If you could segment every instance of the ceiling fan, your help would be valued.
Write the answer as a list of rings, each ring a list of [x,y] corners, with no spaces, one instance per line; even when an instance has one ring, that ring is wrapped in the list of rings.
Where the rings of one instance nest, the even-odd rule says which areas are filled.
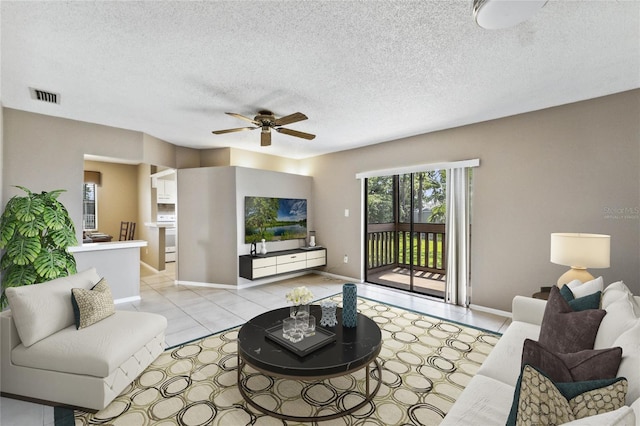
[[[271,129],[284,134],[310,140],[314,139],[315,135],[285,128],[282,126],[308,119],[307,116],[299,112],[278,118],[276,118],[272,112],[267,110],[262,110],[252,119],[236,113],[225,112],[229,115],[250,122],[257,127],[244,127],[213,131],[212,134],[221,134],[249,130],[261,129],[261,146],[267,146],[271,145]]]

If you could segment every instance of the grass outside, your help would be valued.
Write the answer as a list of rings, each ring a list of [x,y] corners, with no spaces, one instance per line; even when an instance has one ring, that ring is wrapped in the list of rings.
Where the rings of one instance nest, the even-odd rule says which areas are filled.
[[[443,246],[442,235],[437,235],[433,241],[426,238],[419,238],[414,234],[413,241],[413,260],[415,265],[440,269],[444,268],[442,260],[443,258]],[[398,257],[399,264],[409,264],[409,248],[410,246],[409,233],[405,233],[405,238],[399,238]],[[380,260],[374,263],[373,253],[375,253],[373,245],[378,243],[373,241],[369,240],[369,265],[381,266],[385,263]],[[388,251],[390,257],[395,259],[394,241],[390,241]],[[437,247],[437,256],[435,264],[434,262],[434,255]]]

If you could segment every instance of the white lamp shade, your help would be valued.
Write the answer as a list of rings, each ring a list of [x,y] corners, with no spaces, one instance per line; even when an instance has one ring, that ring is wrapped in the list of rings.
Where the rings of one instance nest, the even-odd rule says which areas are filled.
[[[474,0],[473,11],[474,19],[479,26],[483,28],[492,30],[506,28],[516,25],[529,19],[540,9],[547,3],[547,0]]]
[[[577,233],[551,233],[551,249],[550,260],[552,263],[580,268],[608,268],[610,265],[610,235]]]

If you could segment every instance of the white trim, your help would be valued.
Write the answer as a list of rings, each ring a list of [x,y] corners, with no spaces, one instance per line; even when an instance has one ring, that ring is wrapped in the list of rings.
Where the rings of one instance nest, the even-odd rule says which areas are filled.
[[[386,169],[376,170],[356,173],[356,178],[361,179],[375,177],[398,175],[436,170],[471,167],[479,167],[480,159],[470,159],[472,160],[467,160],[416,165],[410,166]]]
[[[127,241],[113,241],[109,242],[89,243],[85,243],[80,246],[72,246],[67,248],[68,252],[73,253],[108,250],[121,249],[129,249],[134,248],[145,247],[149,244],[144,240],[129,240]]]
[[[337,279],[360,284],[364,283],[365,282],[361,279],[339,275],[333,273],[321,271],[314,271],[313,273],[324,276]]]
[[[199,282],[176,280],[174,284],[179,285],[202,287],[220,289],[235,290],[246,289],[281,281],[287,279],[293,278],[310,274],[315,274],[334,278],[344,280],[349,282],[362,283],[362,281],[356,278],[342,276],[326,272],[314,270],[305,270],[307,271],[299,272],[294,274],[278,275],[268,279],[263,279],[259,281],[252,281],[245,283],[239,283],[238,285],[222,284]]]
[[[471,304],[470,303],[469,309],[493,314],[504,317],[511,318],[512,318],[512,313],[507,311],[500,310],[479,305]]]
[[[133,297],[128,297],[114,300],[114,304],[130,303],[131,302],[140,301],[142,297],[138,296],[131,296]]]

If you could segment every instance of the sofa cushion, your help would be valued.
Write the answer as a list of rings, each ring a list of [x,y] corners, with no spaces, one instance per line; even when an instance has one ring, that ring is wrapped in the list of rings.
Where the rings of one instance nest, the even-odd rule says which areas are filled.
[[[594,348],[594,344],[600,323],[607,312],[600,309],[590,309],[582,311],[573,311],[565,299],[561,296],[558,288],[554,286],[551,289],[545,310],[538,341],[548,349],[557,353],[571,353]]]
[[[71,292],[71,300],[74,313],[76,329],[85,328],[115,313],[115,307],[110,288],[107,283],[106,279],[102,278],[96,285],[89,290],[82,288],[73,288]]]
[[[555,382],[567,382],[584,381],[600,379],[616,378],[622,357],[622,348],[618,347],[599,350],[586,350],[575,353],[563,354],[550,351],[536,341],[525,339],[522,358],[522,366],[528,364],[545,373],[545,375]]]
[[[23,345],[18,345],[11,353],[11,359],[14,364],[26,367],[76,374],[94,376],[102,378],[108,376],[119,366],[133,354],[140,350],[144,345],[166,329],[167,321],[165,317],[157,314],[125,311],[116,311],[115,314],[89,327],[78,330],[72,325],[42,340],[27,348]]]
[[[636,423],[634,412],[629,406],[623,406],[616,410],[575,420],[564,424],[566,426],[601,426],[605,425],[610,426],[638,426]]]
[[[470,424],[479,425],[504,425],[506,421],[513,398],[513,391],[514,387],[494,379],[481,375],[477,375],[472,378],[440,424],[440,426],[469,426]]]
[[[640,322],[640,318],[636,313],[635,301],[632,296],[626,295],[607,304],[606,310],[607,314],[600,324],[600,328],[597,335],[593,346],[598,349],[613,346],[614,341],[622,334],[633,327]]]
[[[640,398],[640,324],[636,324],[634,327],[626,331],[615,340],[613,344],[621,347],[623,351],[622,356],[622,360],[618,372],[618,376],[627,378],[629,382],[628,397],[627,402],[630,403]],[[638,419],[640,422],[640,415]]]
[[[479,369],[477,375],[484,375],[500,381],[512,387],[515,385],[521,372],[521,363],[523,348],[523,343],[525,339],[538,340],[540,326],[520,321],[513,321],[492,350],[490,355],[483,363]]]
[[[627,379],[621,378],[565,383],[555,383],[543,373],[530,365],[525,365],[514,392],[514,398],[506,425],[557,424],[561,424],[574,420],[617,410],[624,406],[627,387]]]
[[[93,267],[92,268],[67,277],[63,277],[43,283],[24,286],[7,288],[6,292],[14,321],[22,343],[27,347],[73,324],[74,320],[73,308],[69,296],[73,287],[90,289],[101,279]]]
[[[603,290],[603,294],[601,304],[602,309],[606,309],[611,303],[616,301],[622,298],[632,296],[632,293],[626,285],[622,281],[618,281],[613,283],[609,285]]]

